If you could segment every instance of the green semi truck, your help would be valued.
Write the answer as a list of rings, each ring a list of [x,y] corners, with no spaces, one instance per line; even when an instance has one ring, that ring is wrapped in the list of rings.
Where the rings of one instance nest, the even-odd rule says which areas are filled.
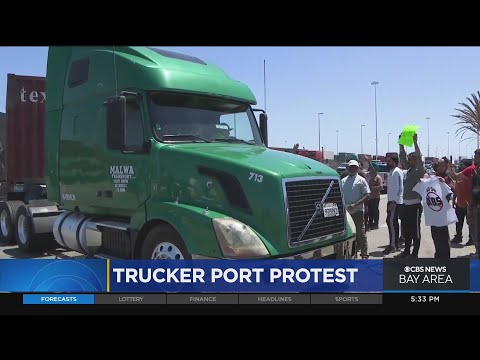
[[[247,86],[231,78],[222,70],[195,57],[155,48],[139,47],[49,47],[46,90],[28,94],[24,88],[17,106],[28,100],[46,98],[44,133],[28,135],[45,140],[26,160],[13,155],[17,167],[37,156],[42,162],[43,176],[7,180],[8,192],[7,199],[0,203],[0,238],[5,242],[14,241],[25,251],[52,245],[76,251],[90,257],[105,257],[131,259],[182,259],[337,258],[346,259],[354,257],[355,226],[345,208],[338,175],[329,167],[312,159],[268,149],[267,116],[261,109],[255,117],[256,99]],[[29,129],[28,124],[8,133],[12,138]],[[7,107],[7,127],[16,120]],[[9,166],[7,145],[7,179]],[[7,139],[7,144],[19,144]]]

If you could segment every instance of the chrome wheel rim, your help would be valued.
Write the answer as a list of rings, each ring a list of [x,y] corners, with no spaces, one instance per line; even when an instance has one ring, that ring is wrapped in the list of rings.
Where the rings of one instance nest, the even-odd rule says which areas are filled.
[[[6,210],[3,210],[0,215],[0,225],[2,233],[4,236],[8,236],[7,216],[7,214]]]
[[[184,257],[180,249],[175,245],[169,242],[162,242],[155,247],[153,251],[152,256],[151,258],[155,260],[182,260],[185,258]]]
[[[18,225],[18,234],[20,242],[24,245],[26,244],[27,240],[26,219],[26,218],[23,214],[19,216]]]

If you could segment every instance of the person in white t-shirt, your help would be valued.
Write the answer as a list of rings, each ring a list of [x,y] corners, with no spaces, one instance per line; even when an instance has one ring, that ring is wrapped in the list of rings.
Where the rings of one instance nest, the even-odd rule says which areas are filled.
[[[398,168],[399,159],[397,155],[392,154],[387,157],[386,161],[387,165],[390,170],[390,174],[387,180],[387,216],[386,220],[389,232],[389,245],[384,249],[383,254],[386,255],[399,250],[399,224],[398,220],[399,216],[399,210],[403,204],[403,172]]]
[[[458,221],[455,211],[450,204],[449,201],[453,193],[451,189],[445,182],[445,179],[440,175],[444,174],[447,167],[446,159],[440,159],[436,166],[436,171],[435,175],[416,184],[413,190],[421,195],[425,218],[425,224],[431,227],[431,233],[435,248],[435,258],[440,259],[446,259],[450,258],[450,250],[448,225],[455,223]]]
[[[358,174],[359,168],[359,163],[355,160],[350,160],[348,169],[349,175],[341,180],[342,191],[347,210],[350,214],[355,224],[356,230],[356,242],[357,250],[360,250],[362,259],[368,259],[369,256],[368,251],[368,245],[365,232],[364,209],[364,205],[369,199],[371,191],[365,178]]]

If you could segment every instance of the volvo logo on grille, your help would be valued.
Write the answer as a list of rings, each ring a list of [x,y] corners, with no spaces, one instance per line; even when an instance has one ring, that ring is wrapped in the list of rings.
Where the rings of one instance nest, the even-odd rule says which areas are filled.
[[[335,181],[331,181],[329,186],[320,202],[316,201],[314,204],[315,204],[315,209],[316,209],[314,213],[311,217],[307,224],[300,235],[297,240],[297,242],[300,242],[305,234],[308,230],[312,224],[317,215],[321,214],[323,205],[328,196],[329,195]]]

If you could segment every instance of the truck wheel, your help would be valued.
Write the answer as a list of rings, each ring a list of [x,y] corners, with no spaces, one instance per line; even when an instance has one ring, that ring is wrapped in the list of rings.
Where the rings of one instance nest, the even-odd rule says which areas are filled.
[[[22,206],[17,212],[16,223],[16,236],[17,244],[21,250],[27,251],[31,251],[35,249],[35,235],[33,229],[32,219],[26,207]]]
[[[142,259],[176,260],[187,260],[191,259],[191,255],[189,254],[183,241],[178,233],[172,228],[166,225],[160,225],[153,228],[146,237],[142,249]]]
[[[4,244],[10,245],[15,243],[15,228],[14,223],[17,215],[18,209],[25,204],[21,201],[4,201],[0,203],[0,241]]]

